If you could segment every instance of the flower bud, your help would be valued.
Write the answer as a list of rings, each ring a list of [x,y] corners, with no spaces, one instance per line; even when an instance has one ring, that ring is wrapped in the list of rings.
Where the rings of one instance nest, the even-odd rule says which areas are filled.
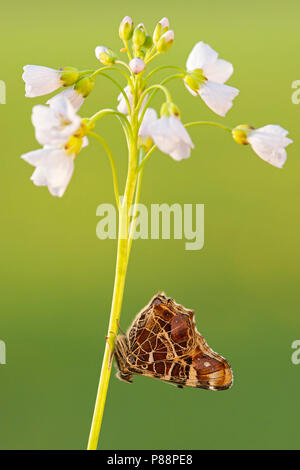
[[[232,135],[234,140],[238,143],[242,145],[246,145],[250,143],[248,141],[247,139],[249,131],[252,131],[254,128],[248,125],[238,125],[240,126],[236,126],[232,131]]]
[[[63,86],[68,86],[72,85],[77,81],[79,77],[79,73],[77,69],[73,67],[63,67],[61,70],[61,76],[60,78],[63,84]]]
[[[145,42],[146,37],[146,33],[144,25],[142,23],[138,25],[137,25],[133,33],[133,42],[135,47],[140,48]]]
[[[133,22],[131,17],[129,16],[125,16],[121,22],[119,28],[119,36],[121,40],[125,41],[129,40],[132,36],[133,32]]]
[[[85,98],[90,94],[94,87],[95,82],[93,81],[95,80],[89,77],[84,77],[77,81],[74,87],[75,90]]]
[[[96,46],[95,52],[96,58],[104,65],[110,65],[114,64],[117,58],[116,54],[110,49],[107,48],[102,46],[98,46],[97,48]]]
[[[150,35],[146,35],[145,41],[143,46],[144,48],[149,49],[152,47],[153,43],[152,37]]]
[[[164,34],[169,28],[169,22],[168,18],[164,17],[158,22],[155,28],[153,35],[153,39],[154,43],[157,43],[159,40],[162,34]]]
[[[140,58],[134,58],[129,62],[129,66],[133,74],[138,74],[145,70],[146,64],[145,66],[145,62]]]
[[[146,53],[145,49],[142,48],[142,49],[135,50],[136,56],[136,57],[141,59],[144,60]]]
[[[162,53],[163,52],[167,52],[171,47],[174,41],[174,32],[171,30],[168,31],[162,35],[157,44],[157,50]]]
[[[161,117],[168,116],[168,117],[173,116],[180,118],[180,113],[179,109],[174,103],[170,102],[165,102],[161,107],[160,111],[160,115]]]

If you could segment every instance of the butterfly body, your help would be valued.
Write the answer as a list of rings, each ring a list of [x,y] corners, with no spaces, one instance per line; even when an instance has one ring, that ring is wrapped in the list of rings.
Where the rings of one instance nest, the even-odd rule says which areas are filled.
[[[160,292],[150,302],[137,316],[126,334],[116,336],[115,355],[118,370],[117,377],[122,380],[131,383],[134,374],[156,378],[183,388],[185,386],[214,390],[226,390],[232,385],[232,371],[227,361],[209,347],[201,334],[197,331],[194,318],[194,312],[185,308]]]

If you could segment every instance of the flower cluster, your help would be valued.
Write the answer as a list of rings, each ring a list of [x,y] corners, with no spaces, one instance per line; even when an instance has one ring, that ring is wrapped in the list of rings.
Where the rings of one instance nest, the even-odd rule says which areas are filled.
[[[95,56],[102,66],[93,70],[79,70],[73,67],[65,67],[57,69],[33,65],[25,65],[23,77],[27,97],[37,97],[51,93],[63,87],[63,91],[48,100],[47,106],[38,105],[33,108],[32,121],[35,128],[36,139],[44,148],[22,155],[25,160],[36,168],[31,178],[37,186],[48,186],[50,193],[56,196],[63,196],[73,172],[74,159],[83,147],[87,145],[87,134],[95,136],[92,131],[96,121],[107,114],[115,114],[121,122],[126,134],[129,150],[134,144],[140,159],[145,160],[156,147],[177,161],[188,158],[194,146],[186,128],[195,124],[211,124],[201,121],[194,123],[183,124],[180,118],[180,112],[172,99],[166,83],[175,78],[182,80],[187,90],[195,97],[200,97],[211,110],[220,116],[225,116],[232,106],[234,98],[239,94],[239,90],[226,84],[234,71],[231,63],[218,57],[218,53],[202,41],[196,44],[187,58],[186,67],[172,66],[177,73],[168,77],[158,84],[148,85],[151,79],[157,71],[171,67],[165,65],[148,72],[150,62],[158,56],[168,51],[174,42],[174,34],[166,17],[158,22],[153,33],[149,34],[144,24],[140,23],[135,28],[131,18],[126,15],[119,27],[119,36],[123,43],[121,53],[127,53],[128,62],[122,61],[114,51],[104,46],[96,46]],[[256,130],[250,125],[240,125],[232,129],[221,124],[221,128],[230,131],[235,141],[243,145],[249,144],[262,159],[276,167],[282,167],[286,159],[286,146],[292,142],[287,136],[288,132],[277,125],[268,125]],[[96,76],[102,76],[110,79],[120,90],[116,103],[116,109],[100,110],[92,118],[81,119],[76,113],[94,88]],[[158,91],[163,93],[165,100],[162,104],[159,117],[155,110],[149,107],[151,100]],[[116,71],[127,81],[123,85],[106,74],[112,70]]]

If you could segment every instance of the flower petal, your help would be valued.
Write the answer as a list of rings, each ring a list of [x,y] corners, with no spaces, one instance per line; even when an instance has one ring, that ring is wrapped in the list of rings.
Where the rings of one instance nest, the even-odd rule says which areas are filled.
[[[171,157],[176,161],[181,161],[182,159],[186,159],[190,157],[191,149],[191,147],[187,145],[183,142],[181,142],[177,144],[175,148],[170,154]]]
[[[25,154],[21,155],[21,158],[31,165],[36,167],[37,166],[38,166],[40,162],[48,151],[47,149],[37,149],[39,150],[32,151]]]
[[[62,97],[68,99],[75,111],[78,111],[84,102],[84,98],[82,94],[78,93],[74,88],[67,88],[60,93],[53,97],[47,101],[47,104],[51,105],[52,102]]]
[[[218,56],[218,53],[212,49],[209,45],[204,43],[201,41],[196,44],[192,50],[187,60],[186,65],[187,70],[190,71],[197,69],[203,69],[216,61]]]
[[[201,97],[206,104],[211,109],[216,113],[221,116],[225,116],[227,112],[232,106],[232,100],[239,94],[239,90],[235,88],[222,84],[208,81],[200,87],[199,93]]]
[[[253,133],[257,133],[255,132],[270,134],[274,135],[281,136],[285,137],[288,133],[288,131],[278,125],[267,125],[253,131]]]
[[[122,93],[121,92],[118,96],[118,99],[119,103],[117,107],[117,109],[120,113],[124,114],[128,114],[128,108],[127,103]],[[133,98],[131,91],[130,86],[126,86],[124,89],[124,91],[127,96],[129,100],[130,106],[132,106]]]
[[[173,116],[169,117],[166,116],[155,121],[150,127],[151,137],[159,149],[164,153],[169,154],[173,158],[178,161],[182,159],[190,157],[190,151],[194,146],[185,128],[179,119]]]
[[[139,130],[139,135],[142,137],[150,137],[151,135],[151,127],[153,124],[157,119],[157,115],[156,111],[152,108],[148,108],[145,113],[144,117]]]
[[[208,81],[215,82],[223,84],[229,79],[233,72],[233,65],[229,62],[222,59],[218,59],[214,62],[213,62],[204,68],[204,74]]]
[[[55,196],[62,197],[68,185],[73,173],[74,167],[74,160],[72,156],[68,156],[63,150],[57,149],[52,149],[48,154],[41,168],[45,173],[45,177],[47,178],[48,186],[50,193]]]
[[[60,72],[57,70],[42,66],[30,65],[26,65],[24,68],[24,72],[22,76],[25,83],[25,87],[26,97],[35,97],[44,95],[52,92],[61,87],[62,85],[60,78]]]
[[[22,155],[22,158],[36,168],[31,178],[35,185],[40,186],[48,186],[49,190],[52,195],[61,197],[64,193],[72,176],[74,167],[74,157],[67,155],[64,149],[58,149],[47,147]]]
[[[58,95],[55,99],[50,100],[50,105],[48,106],[38,105],[33,108],[32,117],[32,121],[35,128],[35,132],[36,138],[41,145],[59,146],[66,143],[69,139],[79,128],[81,124],[81,118],[76,113],[69,100],[62,96]]]
[[[41,167],[37,167],[34,171],[30,179],[31,179],[36,186],[47,186],[48,184],[47,178],[45,170]]]
[[[255,152],[265,161],[276,167],[281,168],[284,164],[287,158],[287,154],[285,148],[286,147],[293,142],[293,141],[285,136],[289,133],[280,126],[276,125],[269,125],[252,131],[247,140]]]

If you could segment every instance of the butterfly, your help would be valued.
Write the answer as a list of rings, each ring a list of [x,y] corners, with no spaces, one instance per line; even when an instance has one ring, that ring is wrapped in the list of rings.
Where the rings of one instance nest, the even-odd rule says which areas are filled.
[[[131,383],[134,374],[155,378],[176,385],[180,388],[186,386],[211,390],[226,390],[232,385],[233,377],[231,368],[227,360],[215,352],[209,347],[204,338],[197,330],[194,318],[194,311],[186,309],[171,298],[167,298],[164,293],[157,293],[150,302],[136,317],[126,334],[118,335],[116,339],[114,355],[118,371],[116,376],[121,380]]]

